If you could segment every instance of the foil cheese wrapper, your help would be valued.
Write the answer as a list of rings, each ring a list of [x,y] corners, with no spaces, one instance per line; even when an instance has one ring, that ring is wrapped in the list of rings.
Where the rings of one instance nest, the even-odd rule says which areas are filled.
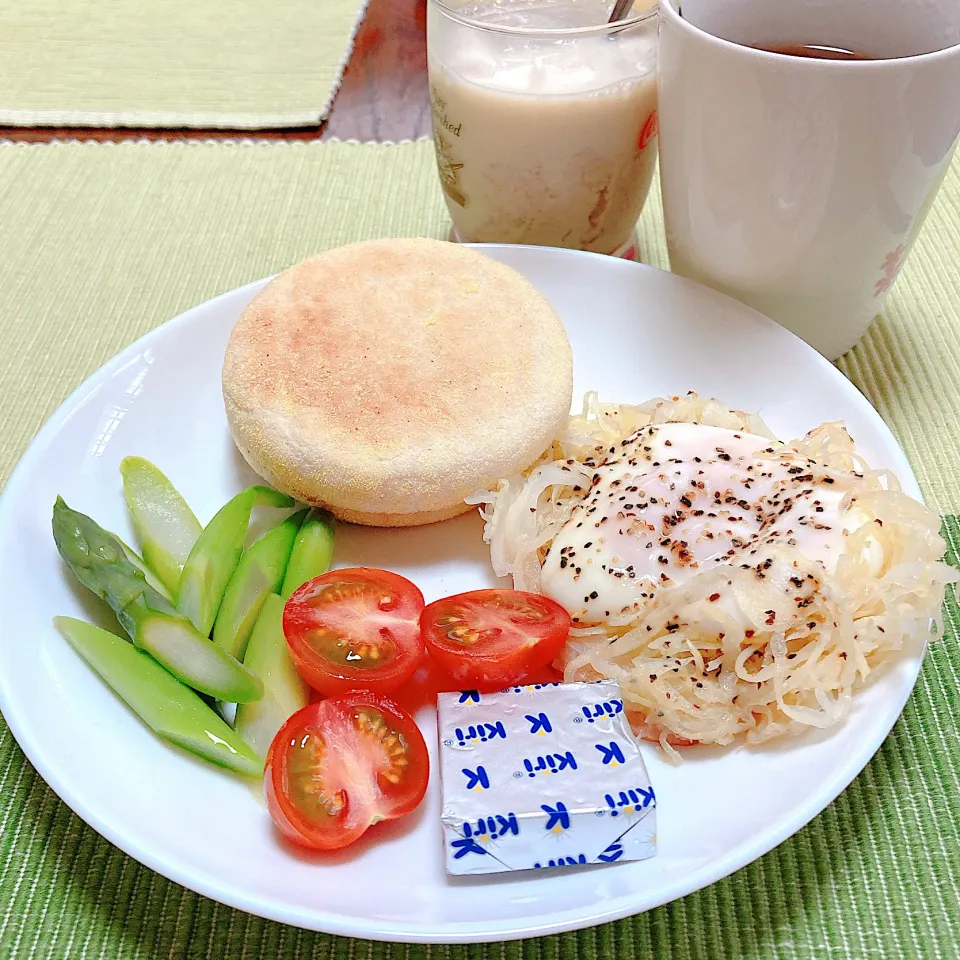
[[[478,874],[647,859],[656,853],[656,799],[642,756],[625,716],[619,685],[612,680],[592,683],[555,683],[520,686],[487,695],[469,691],[438,696],[443,838],[447,873],[455,875]]]

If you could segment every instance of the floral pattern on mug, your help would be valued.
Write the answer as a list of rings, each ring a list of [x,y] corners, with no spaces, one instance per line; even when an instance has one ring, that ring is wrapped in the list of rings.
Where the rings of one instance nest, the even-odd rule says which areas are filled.
[[[881,267],[884,275],[875,283],[875,297],[887,292],[893,284],[905,258],[906,248],[905,244],[900,244],[896,249],[888,253]]]

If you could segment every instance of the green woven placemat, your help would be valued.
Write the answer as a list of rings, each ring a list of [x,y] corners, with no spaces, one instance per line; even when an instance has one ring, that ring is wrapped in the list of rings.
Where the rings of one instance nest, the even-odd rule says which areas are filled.
[[[312,125],[325,116],[349,52],[365,0],[285,0],[275,3],[253,0],[213,3],[208,0],[14,0],[9,0],[0,7],[0,124],[25,126],[184,127],[249,129]]]
[[[822,958],[956,957],[960,940],[960,819],[952,812],[960,796],[959,610],[949,606],[947,639],[930,650],[916,691],[890,737],[856,782],[805,829],[760,860],[703,891],[637,917],[575,933],[521,942],[468,947],[388,945],[306,932],[240,913],[192,893],[144,868],[107,843],[68,810],[33,771],[0,721],[0,958],[170,958],[255,958],[293,960],[432,957],[453,960],[638,960],[642,958]],[[443,235],[447,226],[428,143],[391,146],[334,144],[62,144],[0,147],[0,344],[0,479],[4,479],[38,427],[73,387],[127,342],[186,307],[331,245],[382,235]],[[956,408],[960,293],[956,277],[960,240],[954,219],[960,188],[960,168],[955,168],[881,321],[842,364],[889,420],[909,453],[928,497],[945,513],[955,512],[959,495],[950,411]],[[639,229],[646,260],[663,265],[665,255],[655,196]],[[960,524],[950,516],[944,520],[954,562],[960,549]],[[700,829],[709,830],[709,798]]]

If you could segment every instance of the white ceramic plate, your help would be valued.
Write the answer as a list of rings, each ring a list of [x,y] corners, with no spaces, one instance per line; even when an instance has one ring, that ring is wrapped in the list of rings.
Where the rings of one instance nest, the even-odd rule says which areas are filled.
[[[449,880],[442,869],[437,777],[416,814],[376,830],[376,840],[324,859],[299,856],[277,842],[262,801],[248,786],[160,742],[111,693],[50,626],[52,615],[96,616],[96,607],[61,566],[50,532],[51,507],[57,494],[123,536],[130,535],[117,464],[127,454],[145,455],[165,469],[204,522],[230,496],[255,479],[231,445],[220,397],[220,365],[231,326],[262,280],[194,308],[133,344],[80,387],[44,427],[15,471],[0,502],[0,705],[22,749],[59,796],[102,835],[153,870],[217,900],[278,921],[340,934],[403,941],[479,941],[530,936],[577,928],[642,911],[698,889],[750,862],[785,839],[832,801],[872,756],[900,713],[918,672],[921,650],[904,657],[859,696],[853,715],[839,728],[760,749],[696,749],[681,767],[670,766],[650,747],[644,753],[658,796],[658,856],[648,861],[563,872]],[[791,438],[828,419],[844,419],[869,462],[893,469],[911,495],[920,493],[900,448],[873,408],[837,370],[790,333],[732,300],[655,269],[600,256],[548,249],[492,246],[486,252],[521,271],[551,300],[566,322],[575,357],[575,395],[599,387],[603,397],[626,402],[693,389],[762,415],[779,436]],[[428,600],[494,583],[478,517],[470,515],[438,525],[401,531],[340,527],[335,562],[392,568],[416,580]],[[435,716],[427,709],[418,716],[429,744],[435,741]]]

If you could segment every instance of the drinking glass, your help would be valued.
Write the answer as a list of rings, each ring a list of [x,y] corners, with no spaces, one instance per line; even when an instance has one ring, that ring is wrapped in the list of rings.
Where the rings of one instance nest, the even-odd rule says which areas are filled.
[[[434,137],[440,182],[453,225],[452,239],[468,242],[500,242],[564,247],[635,258],[635,226],[647,196],[657,155],[656,9],[645,9],[616,24],[608,24],[610,0],[428,0],[428,61]]]

